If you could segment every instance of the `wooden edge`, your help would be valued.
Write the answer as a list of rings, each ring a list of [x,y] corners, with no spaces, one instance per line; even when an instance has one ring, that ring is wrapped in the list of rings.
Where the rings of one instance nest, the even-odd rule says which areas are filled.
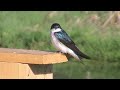
[[[68,61],[66,56],[60,53],[50,52],[41,51],[35,50],[30,50],[16,49],[4,48],[0,48],[0,62],[11,62],[18,63],[33,64],[52,64],[66,62]]]

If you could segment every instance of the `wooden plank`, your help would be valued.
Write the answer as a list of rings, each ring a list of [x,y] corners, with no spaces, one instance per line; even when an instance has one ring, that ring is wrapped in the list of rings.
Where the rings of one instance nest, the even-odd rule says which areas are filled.
[[[28,64],[15,63],[1,62],[0,63],[0,79],[53,79],[52,65],[37,65],[35,64],[36,65],[32,64],[28,65]]]
[[[0,79],[17,79],[18,77],[18,63],[13,63],[1,62],[0,65]]]
[[[31,50],[17,49],[4,48],[0,48],[0,62],[12,62],[17,63],[32,64],[52,64],[66,62],[68,61],[66,56],[60,53],[52,52],[48,52],[35,50]]]
[[[27,78],[29,74],[29,68],[28,64],[24,64],[18,63],[19,67],[18,72],[18,79],[27,79]],[[17,73],[16,72],[16,74],[17,74]]]

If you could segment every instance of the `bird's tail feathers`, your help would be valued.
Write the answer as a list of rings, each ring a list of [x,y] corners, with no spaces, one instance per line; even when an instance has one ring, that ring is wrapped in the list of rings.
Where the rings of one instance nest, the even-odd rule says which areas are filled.
[[[86,58],[87,59],[91,59],[91,58],[83,53],[76,47],[77,49],[78,50],[74,52],[78,55],[79,59]]]

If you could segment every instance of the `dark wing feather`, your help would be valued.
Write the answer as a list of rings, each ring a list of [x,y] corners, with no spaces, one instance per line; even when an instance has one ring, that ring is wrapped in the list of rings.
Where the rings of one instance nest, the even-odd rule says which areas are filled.
[[[79,58],[83,57],[87,59],[91,59],[86,55],[84,54],[76,47],[74,42],[73,42],[65,31],[60,31],[62,32],[57,32],[54,34],[56,38],[66,46],[69,48],[71,48],[74,52],[75,53],[79,56]]]

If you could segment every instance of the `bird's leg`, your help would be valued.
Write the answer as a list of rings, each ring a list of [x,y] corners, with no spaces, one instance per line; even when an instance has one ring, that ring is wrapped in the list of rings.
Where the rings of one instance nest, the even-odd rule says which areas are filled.
[[[62,53],[60,51],[56,51],[58,53]]]
[[[66,53],[65,54],[68,59],[71,58],[73,57],[69,54],[67,53]]]
[[[55,51],[58,53],[65,54],[65,55],[67,54],[60,51]]]
[[[68,59],[72,57],[70,54],[61,52],[62,51],[55,51],[58,53],[64,54]]]

